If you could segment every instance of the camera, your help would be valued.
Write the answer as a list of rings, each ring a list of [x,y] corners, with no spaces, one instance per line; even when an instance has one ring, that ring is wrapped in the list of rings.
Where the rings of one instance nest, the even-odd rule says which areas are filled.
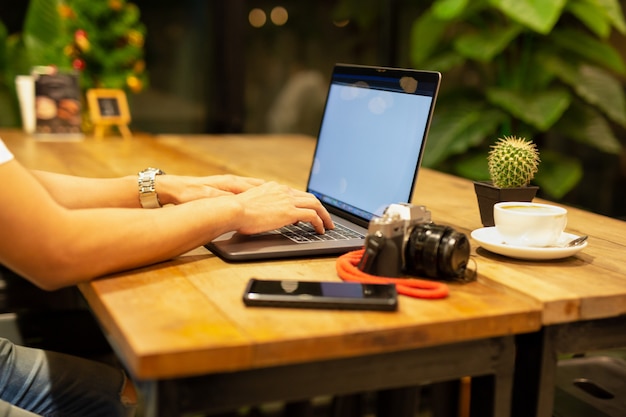
[[[372,219],[369,223],[364,253],[357,267],[364,272],[374,275],[392,277],[398,277],[402,275],[414,275],[435,278],[464,278],[470,253],[470,244],[465,234],[455,231],[452,227],[434,224],[431,220],[431,213],[423,206],[400,203],[388,206],[382,217]]]

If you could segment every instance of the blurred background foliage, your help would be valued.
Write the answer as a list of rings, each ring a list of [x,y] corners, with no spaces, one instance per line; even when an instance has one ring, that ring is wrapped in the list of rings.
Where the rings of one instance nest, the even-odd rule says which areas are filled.
[[[626,33],[626,25],[621,7],[617,0],[554,0],[537,2],[532,0],[436,0],[418,17],[413,26],[411,36],[411,62],[415,67],[434,69],[444,73],[443,87],[438,103],[424,164],[477,180],[487,180],[486,157],[488,149],[498,137],[512,134],[534,140],[539,146],[542,162],[535,181],[549,198],[561,198],[576,186],[583,176],[583,164],[575,151],[584,152],[587,148],[614,155],[624,152],[624,144],[618,139],[626,126],[626,105],[623,82],[626,67],[620,54],[610,42],[612,32]]]
[[[4,24],[0,21],[0,123],[6,126],[17,125],[19,121],[14,83],[17,74],[28,75],[34,66],[54,66],[63,71],[77,71],[80,75],[80,81],[83,91],[93,87],[122,89],[136,94],[144,89],[148,81],[143,51],[146,29],[140,20],[140,11],[136,5],[125,0],[30,0],[21,31],[9,35]]]

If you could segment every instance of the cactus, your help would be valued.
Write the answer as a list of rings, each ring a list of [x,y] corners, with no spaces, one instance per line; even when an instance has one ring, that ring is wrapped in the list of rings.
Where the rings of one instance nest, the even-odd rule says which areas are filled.
[[[487,157],[489,173],[492,181],[496,187],[505,188],[513,188],[527,186],[533,178],[538,169],[539,161],[540,163],[539,153],[535,144],[531,141],[513,136],[506,136],[503,138],[499,138],[497,142],[492,148]]]

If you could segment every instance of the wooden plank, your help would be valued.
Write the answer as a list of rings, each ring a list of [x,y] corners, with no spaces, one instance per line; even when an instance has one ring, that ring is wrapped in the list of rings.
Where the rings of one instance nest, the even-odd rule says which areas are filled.
[[[81,284],[80,288],[107,335],[133,375],[139,379],[162,378],[184,375],[195,375],[215,369],[226,371],[246,367],[250,364],[251,352],[248,336],[244,333],[218,308],[190,283],[188,277],[195,274],[204,275],[204,271],[197,263],[209,255],[205,253],[187,255],[170,262]]]
[[[339,280],[335,271],[335,259],[289,260],[224,266],[220,264],[203,276],[195,276],[188,278],[244,333],[249,336],[254,348],[253,367],[262,367],[313,360],[326,359],[436,345],[499,335],[506,335],[537,330],[540,324],[537,310],[528,298],[508,295],[505,291],[486,286],[478,282],[453,285],[451,296],[444,300],[422,300],[401,296],[399,311],[394,313],[315,310],[287,310],[279,308],[252,308],[244,306],[241,299],[247,280],[251,277],[274,279],[289,279],[335,281]]]
[[[184,376],[281,365],[422,347],[537,330],[540,326],[540,313],[528,300],[476,282],[454,286],[450,299],[431,301],[402,297],[398,313],[289,310],[270,308],[246,308],[240,300],[249,277],[337,280],[333,259],[294,260],[249,264],[227,265],[217,258],[199,249],[191,259],[180,259],[140,270],[105,278],[81,285],[83,293],[134,375],[139,378]]]

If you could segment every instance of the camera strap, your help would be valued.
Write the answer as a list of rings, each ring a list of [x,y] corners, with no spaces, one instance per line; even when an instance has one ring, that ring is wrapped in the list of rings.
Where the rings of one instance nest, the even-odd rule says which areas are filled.
[[[386,284],[391,283],[396,285],[397,293],[416,298],[433,299],[439,299],[447,297],[449,293],[448,286],[444,283],[412,278],[398,278],[377,276],[366,273],[360,270],[357,266],[363,257],[364,249],[349,252],[339,257],[336,262],[337,273],[342,280],[363,283],[370,283],[374,284],[379,283]]]

